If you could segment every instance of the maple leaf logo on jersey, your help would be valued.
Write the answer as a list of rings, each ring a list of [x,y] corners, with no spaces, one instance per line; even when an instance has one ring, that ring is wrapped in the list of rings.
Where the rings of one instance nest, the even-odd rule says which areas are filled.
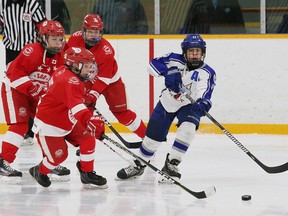
[[[106,55],[108,55],[112,53],[112,51],[109,46],[105,45],[104,47],[103,45],[103,49]]]
[[[68,83],[76,85],[79,85],[80,83],[78,78],[76,77],[71,77],[70,79],[69,77]]]

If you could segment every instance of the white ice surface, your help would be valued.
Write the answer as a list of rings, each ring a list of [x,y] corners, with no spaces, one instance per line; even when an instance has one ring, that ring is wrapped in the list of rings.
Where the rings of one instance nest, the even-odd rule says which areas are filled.
[[[198,134],[179,167],[182,175],[181,184],[194,191],[201,191],[214,184],[217,190],[216,194],[206,199],[198,200],[178,186],[157,184],[158,176],[153,170],[146,168],[145,173],[139,179],[126,181],[115,181],[116,172],[121,168],[127,166],[127,162],[98,141],[95,157],[95,169],[97,173],[107,178],[109,188],[104,190],[83,190],[78,172],[75,165],[77,158],[74,147],[69,146],[69,155],[63,165],[71,169],[71,179],[69,183],[59,182],[53,182],[49,188],[44,188],[37,184],[28,174],[28,168],[40,162],[41,158],[41,153],[38,145],[28,146],[21,146],[16,159],[11,166],[23,172],[23,179],[19,182],[0,180],[0,216],[14,216],[19,215],[36,216],[40,215],[51,216],[89,216],[93,215],[102,216],[216,216],[288,216],[288,171],[280,174],[268,174],[225,135],[208,135]],[[263,163],[268,166],[275,166],[288,162],[288,136],[268,135],[234,135],[244,146]],[[151,163],[159,169],[163,166],[166,155],[176,134],[169,134],[168,143],[160,147],[159,151]],[[121,134],[127,141],[139,141],[134,134]],[[120,149],[112,145],[114,149],[128,159],[132,158]],[[251,201],[242,201],[241,197],[244,193],[252,196]],[[112,138],[117,141],[114,135],[108,134]],[[135,154],[138,150],[132,150]]]

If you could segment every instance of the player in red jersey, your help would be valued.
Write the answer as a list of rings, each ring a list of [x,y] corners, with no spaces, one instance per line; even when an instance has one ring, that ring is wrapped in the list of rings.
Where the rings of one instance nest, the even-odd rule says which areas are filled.
[[[97,72],[97,65],[94,57],[92,53],[84,48],[72,47],[67,49],[64,55],[65,61],[65,65],[61,67],[52,75],[47,93],[41,99],[38,105],[33,127],[32,130],[36,135],[37,140],[40,145],[45,156],[41,163],[34,167],[30,168],[29,173],[36,179],[38,183],[44,187],[49,187],[51,183],[47,175],[53,169],[67,159],[68,153],[67,141],[75,146],[79,145],[81,154],[80,159],[76,164],[80,173],[80,177],[84,187],[88,188],[92,187],[107,188],[107,180],[101,176],[97,175],[94,171],[94,153],[96,144],[95,139],[101,139],[101,134],[104,133],[104,121],[98,116],[94,116],[88,108],[83,103],[83,97],[86,93],[84,83],[94,78]]]
[[[8,130],[4,136],[2,143],[2,147],[0,155],[0,175],[11,177],[22,177],[22,173],[12,168],[10,164],[15,160],[18,149],[23,140],[24,135],[27,131],[29,117],[34,117],[39,98],[46,92],[48,82],[53,72],[60,66],[64,64],[63,53],[63,49],[65,42],[65,34],[64,29],[60,23],[56,21],[49,21],[47,20],[42,23],[39,30],[39,37],[37,42],[26,45],[16,59],[8,66],[7,71],[1,86],[1,93],[4,112],[6,121],[9,126]]]
[[[143,139],[145,135],[146,127],[141,119],[136,114],[136,113],[129,109],[127,105],[127,100],[124,83],[123,83],[119,72],[117,63],[114,57],[114,49],[108,41],[102,37],[103,35],[103,23],[100,17],[95,14],[88,14],[84,19],[82,31],[75,32],[69,39],[65,47],[84,47],[91,51],[95,57],[98,67],[98,75],[93,81],[93,85],[92,90],[84,97],[86,106],[95,106],[97,100],[100,95],[104,96],[110,110],[120,123],[124,125],[136,134]]]

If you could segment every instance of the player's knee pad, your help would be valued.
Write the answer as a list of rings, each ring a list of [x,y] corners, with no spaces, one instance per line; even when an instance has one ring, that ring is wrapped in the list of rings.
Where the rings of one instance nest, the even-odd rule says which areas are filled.
[[[145,136],[141,147],[140,150],[140,152],[143,156],[148,157],[152,157],[157,150],[159,146],[160,146],[162,142],[156,141],[146,136]]]
[[[176,140],[180,141],[181,142],[186,143],[186,145],[190,145],[192,142],[195,136],[196,127],[195,124],[194,124],[190,122],[183,122],[179,127],[176,133]]]

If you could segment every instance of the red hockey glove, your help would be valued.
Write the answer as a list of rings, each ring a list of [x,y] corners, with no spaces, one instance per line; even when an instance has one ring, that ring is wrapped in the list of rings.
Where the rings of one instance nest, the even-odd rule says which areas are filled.
[[[91,136],[95,136],[96,139],[102,140],[101,135],[105,132],[105,128],[104,123],[101,117],[102,116],[92,116],[90,120],[88,122],[87,128],[87,132],[90,133]]]
[[[90,91],[90,92],[83,97],[83,102],[87,107],[91,106],[95,107],[97,99],[98,99],[100,95],[99,94],[99,93],[93,90]]]
[[[36,83],[32,89],[31,91],[30,89],[30,93],[33,98],[37,101],[39,100],[41,96],[47,92],[47,86],[38,84]]]

